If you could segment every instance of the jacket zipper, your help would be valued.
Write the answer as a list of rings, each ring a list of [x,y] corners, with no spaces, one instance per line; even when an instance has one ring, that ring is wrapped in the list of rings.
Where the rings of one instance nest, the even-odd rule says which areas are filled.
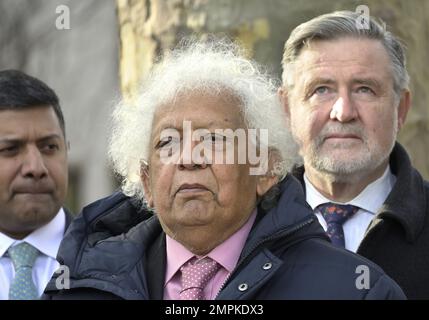
[[[284,231],[280,231],[273,235],[265,238],[256,243],[251,249],[247,255],[242,258],[234,269],[227,277],[223,283],[217,294],[215,300],[217,297],[227,284],[232,277],[248,258],[253,255],[256,250],[261,246],[267,242],[287,237],[296,232],[315,221],[316,217],[314,216],[296,225],[291,228]]]

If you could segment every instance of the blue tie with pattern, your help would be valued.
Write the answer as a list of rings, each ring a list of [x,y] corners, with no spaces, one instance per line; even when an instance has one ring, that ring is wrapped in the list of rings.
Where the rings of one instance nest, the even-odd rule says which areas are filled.
[[[328,227],[327,229],[327,233],[330,238],[332,243],[336,246],[344,248],[345,244],[343,225],[347,219],[354,215],[359,209],[358,207],[351,205],[342,205],[334,203],[326,203],[317,207],[326,221]]]
[[[15,276],[10,284],[9,293],[9,300],[29,300],[40,299],[35,285],[32,278],[32,268],[36,259],[40,252],[36,248],[25,242],[19,244],[8,249],[8,253],[13,263],[15,271]]]

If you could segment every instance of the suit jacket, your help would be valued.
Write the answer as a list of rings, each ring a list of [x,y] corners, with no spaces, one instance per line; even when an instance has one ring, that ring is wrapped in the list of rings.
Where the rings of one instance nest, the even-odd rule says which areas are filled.
[[[397,179],[393,189],[369,226],[359,247],[357,253],[371,260],[377,264],[391,277],[399,284],[404,291],[408,299],[429,299],[429,183],[423,179],[417,170],[413,168],[406,150],[397,142],[390,156],[390,168]],[[293,173],[305,188],[303,177],[304,167],[297,167]]]
[[[258,216],[247,239],[236,267],[218,294],[217,299],[224,300],[275,299],[403,299],[404,295],[398,285],[382,272],[380,268],[368,260],[348,251],[333,247],[328,241],[325,233],[305,201],[303,192],[298,181],[289,175],[279,186],[280,193],[277,205],[266,211],[258,207]],[[68,266],[70,271],[70,289],[59,289],[55,287],[56,274],[46,288],[44,299],[162,299],[166,264],[165,236],[157,216],[141,210],[141,204],[134,205],[132,199],[122,194],[116,194],[85,207],[83,211],[73,222],[66,234],[57,256],[61,264]],[[368,287],[362,288],[356,285],[357,274],[355,270],[363,265],[367,266],[369,272]]]

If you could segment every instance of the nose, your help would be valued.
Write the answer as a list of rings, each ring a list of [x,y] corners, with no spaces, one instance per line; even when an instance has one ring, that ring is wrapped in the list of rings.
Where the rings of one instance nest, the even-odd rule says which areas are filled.
[[[207,159],[203,156],[202,156],[200,151],[202,150],[200,142],[195,141],[191,141],[187,140],[189,141],[184,141],[183,145],[183,149],[179,161],[178,166],[179,170],[185,170],[205,169],[207,166]]]
[[[349,122],[357,118],[358,115],[357,110],[355,106],[348,93],[347,93],[340,95],[332,107],[330,115],[331,120],[336,120],[340,122]]]
[[[40,151],[37,147],[31,146],[27,148],[27,152],[23,155],[24,159],[22,165],[21,171],[23,176],[28,178],[32,178],[38,180],[43,178],[47,176],[48,170],[45,164],[44,159]]]

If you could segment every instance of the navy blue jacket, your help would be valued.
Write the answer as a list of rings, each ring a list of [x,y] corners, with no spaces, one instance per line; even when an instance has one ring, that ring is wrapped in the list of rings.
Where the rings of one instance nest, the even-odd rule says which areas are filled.
[[[418,171],[413,168],[406,150],[397,142],[390,156],[390,167],[392,172],[396,177],[396,183],[385,201],[370,224],[356,253],[369,259],[379,265],[393,279],[400,285],[408,299],[429,299],[429,182],[424,180]],[[302,186],[305,186],[303,178],[304,168],[300,167],[294,171],[294,175],[302,182]]]
[[[372,262],[351,252],[333,247],[329,241],[305,200],[302,188],[295,178],[288,176],[280,185],[281,192],[276,206],[267,212],[258,207],[257,219],[247,239],[236,268],[218,295],[217,299],[237,300],[242,299],[405,299],[404,294],[397,284]],[[165,235],[156,216],[139,209],[141,206],[136,201],[118,193],[87,206],[71,225],[60,247],[58,258],[61,264],[68,266],[70,271],[70,289],[56,289],[56,274],[45,291],[44,299],[162,299],[166,262]],[[363,281],[360,267],[368,271],[368,287]]]

